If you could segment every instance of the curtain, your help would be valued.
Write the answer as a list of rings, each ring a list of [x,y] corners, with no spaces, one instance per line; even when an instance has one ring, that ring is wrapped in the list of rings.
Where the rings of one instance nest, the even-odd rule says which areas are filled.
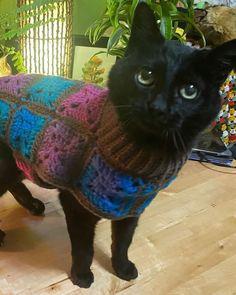
[[[72,0],[63,0],[55,2],[49,1],[52,8],[45,10],[47,3],[32,9],[32,14],[28,11],[21,10],[21,23],[19,24],[22,28],[34,24],[43,23],[39,26],[37,25],[27,31],[27,33],[20,37],[20,48],[24,58],[26,68],[29,73],[56,75],[71,77],[72,67]],[[18,6],[22,8],[22,5],[32,4],[33,0],[18,0]],[[27,14],[33,15],[27,18]]]

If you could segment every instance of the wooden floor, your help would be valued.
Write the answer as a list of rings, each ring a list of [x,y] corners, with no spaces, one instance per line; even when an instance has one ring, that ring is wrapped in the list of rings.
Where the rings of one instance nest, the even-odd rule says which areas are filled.
[[[96,255],[92,266],[95,277],[95,282],[89,290],[80,289],[73,285],[68,278],[71,263],[69,238],[66,230],[63,213],[54,191],[43,190],[30,186],[35,195],[46,203],[46,212],[45,217],[33,217],[17,204],[12,197],[7,195],[0,200],[0,226],[7,234],[5,244],[0,250],[0,295],[7,295],[18,294],[25,295],[32,294],[36,295],[49,294],[78,294],[107,295],[112,294],[129,295],[236,295],[236,175],[213,171],[196,162],[189,162],[181,172],[177,180],[167,189],[161,193],[143,215],[130,251],[130,257],[136,264],[139,270],[139,278],[131,282],[126,282],[119,279],[112,274],[110,259],[110,221],[104,220],[98,225],[95,246]],[[225,172],[236,173],[235,169],[213,168]]]

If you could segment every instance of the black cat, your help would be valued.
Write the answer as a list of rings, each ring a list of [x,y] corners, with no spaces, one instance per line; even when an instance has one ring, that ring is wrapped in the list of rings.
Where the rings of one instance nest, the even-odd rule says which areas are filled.
[[[188,155],[198,134],[207,127],[219,112],[221,103],[218,91],[231,69],[236,66],[236,39],[212,50],[195,50],[174,41],[165,41],[160,33],[153,14],[146,4],[142,3],[137,6],[133,22],[131,35],[124,58],[120,59],[112,68],[109,78],[109,96],[117,111],[118,115],[129,138],[144,149],[154,151],[161,155],[163,165],[175,164]],[[72,263],[71,278],[73,282],[81,287],[88,288],[93,281],[93,274],[90,269],[93,257],[93,243],[95,227],[100,218],[94,215],[81,206],[71,193],[67,191],[60,190],[59,197],[65,214],[72,247]],[[35,214],[41,214],[44,210],[44,206],[40,201],[33,198],[22,182],[22,175],[16,165],[10,148],[1,142],[0,147],[0,196],[8,190],[25,207]],[[118,277],[127,280],[135,279],[138,274],[136,267],[128,258],[128,251],[138,220],[138,216],[112,221],[112,265]],[[5,234],[0,231],[0,244]]]

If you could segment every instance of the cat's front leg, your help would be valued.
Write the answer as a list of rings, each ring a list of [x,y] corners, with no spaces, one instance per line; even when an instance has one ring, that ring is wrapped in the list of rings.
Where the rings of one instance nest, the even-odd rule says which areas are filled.
[[[132,241],[133,236],[138,223],[138,217],[130,217],[121,220],[113,221],[112,222],[112,265],[118,277],[125,280],[130,280],[134,279],[138,276],[138,272],[135,265],[128,258],[128,249]]]
[[[64,191],[60,191],[59,197],[65,214],[69,236],[71,241],[72,266],[71,271],[71,279],[73,283],[83,288],[89,288],[94,280],[93,274],[90,269],[92,262],[94,252],[93,245],[96,224],[100,218],[94,215],[81,206],[71,193]]]

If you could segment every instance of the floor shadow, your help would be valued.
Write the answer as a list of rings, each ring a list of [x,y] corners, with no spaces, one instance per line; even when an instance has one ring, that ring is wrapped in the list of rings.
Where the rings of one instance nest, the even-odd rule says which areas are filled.
[[[2,228],[6,234],[4,241],[4,245],[0,248],[0,261],[3,257],[7,262],[9,258],[5,255],[10,255],[10,259],[11,263],[26,265],[41,269],[58,269],[68,274],[69,277],[71,263],[70,242],[65,222],[64,216],[56,210],[51,212],[43,217],[38,217],[32,216],[21,207],[17,207],[12,210],[10,210],[6,217],[6,225],[9,229]],[[94,243],[95,253],[94,260],[105,270],[110,273],[114,273],[111,263],[110,254],[103,251],[100,246]]]
[[[5,236],[3,245],[0,249],[0,252],[24,252],[36,248],[38,244],[42,242],[42,238],[31,230],[31,229],[24,227],[20,227],[19,224],[17,228],[16,228],[5,231],[6,236]]]
[[[112,269],[111,259],[110,255],[106,253],[99,247],[95,244],[94,249],[95,247],[95,253],[94,258],[101,267],[108,272],[114,274],[113,267]]]
[[[4,222],[2,230],[6,233],[3,246],[0,249],[0,260],[1,256],[8,261],[7,255],[10,255],[10,259],[11,263],[26,265],[41,269],[57,269],[69,274],[71,265],[70,242],[66,226],[65,219],[58,204],[59,203],[54,201],[47,203],[45,216],[33,216],[25,209],[19,206],[14,207],[4,213]],[[110,253],[106,253],[95,241],[94,250],[95,248],[95,254],[94,259],[98,265],[109,273],[115,274],[114,273],[111,263]]]

